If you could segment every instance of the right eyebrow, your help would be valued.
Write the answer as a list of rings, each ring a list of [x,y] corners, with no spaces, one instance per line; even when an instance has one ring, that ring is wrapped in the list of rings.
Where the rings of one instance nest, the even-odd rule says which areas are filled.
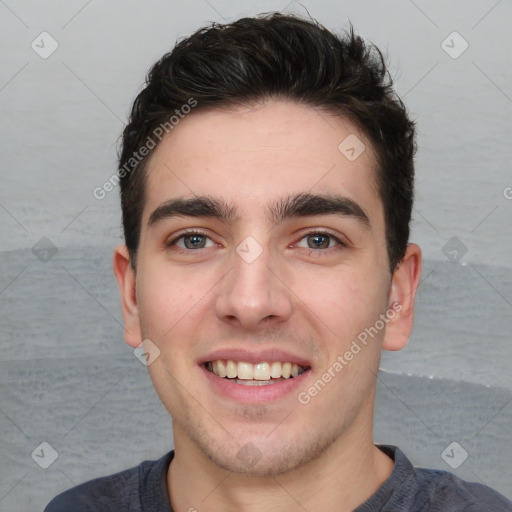
[[[182,198],[177,198],[166,201],[157,207],[151,214],[148,220],[148,226],[151,226],[161,221],[178,216],[201,217],[214,217],[226,222],[231,223],[239,220],[239,216],[237,215],[234,207],[221,200],[207,196],[201,196],[186,199]]]

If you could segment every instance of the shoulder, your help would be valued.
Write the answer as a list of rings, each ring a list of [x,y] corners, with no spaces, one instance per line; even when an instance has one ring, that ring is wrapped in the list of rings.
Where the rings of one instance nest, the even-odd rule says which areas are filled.
[[[101,512],[115,510],[122,510],[138,512],[143,510],[141,503],[144,493],[149,492],[154,495],[164,492],[162,488],[164,481],[162,477],[165,473],[174,452],[170,452],[157,461],[144,461],[138,466],[107,476],[88,481],[70,489],[55,497],[45,508],[43,512]]]
[[[479,483],[466,481],[447,471],[414,467],[407,457],[399,448],[392,446],[382,446],[381,449],[395,460],[395,466],[389,483],[394,482],[390,489],[387,507],[383,510],[426,512],[434,511],[459,512],[508,512],[512,512],[512,502],[489,487]]]
[[[414,473],[419,493],[428,505],[424,510],[436,510],[478,512],[484,510],[488,512],[512,512],[512,502],[486,485],[475,482],[466,481],[449,472],[422,468],[415,468]]]

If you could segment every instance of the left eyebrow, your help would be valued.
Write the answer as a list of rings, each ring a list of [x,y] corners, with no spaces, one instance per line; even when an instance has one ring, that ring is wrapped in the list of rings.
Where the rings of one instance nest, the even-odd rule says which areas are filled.
[[[369,218],[360,205],[353,200],[347,197],[338,195],[302,193],[290,196],[277,202],[268,209],[267,215],[276,225],[284,220],[289,218],[322,215],[337,215],[343,217],[353,218],[361,223],[364,227],[369,228],[370,224]]]
[[[353,218],[366,228],[370,227],[369,218],[360,205],[353,200],[345,196],[325,194],[299,193],[279,200],[267,207],[266,212],[267,217],[271,222],[278,224],[290,218],[324,215],[336,215],[347,218]],[[176,216],[205,217],[217,218],[229,224],[240,220],[236,206],[228,203],[223,199],[210,196],[198,196],[191,198],[177,198],[168,200],[157,207],[151,214],[148,220],[148,227],[159,222]]]

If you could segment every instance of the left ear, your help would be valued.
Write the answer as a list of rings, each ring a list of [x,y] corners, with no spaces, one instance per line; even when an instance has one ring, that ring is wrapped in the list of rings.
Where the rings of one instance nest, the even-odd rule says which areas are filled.
[[[414,316],[414,303],[417,289],[420,281],[422,264],[421,251],[420,247],[415,244],[408,244],[405,254],[394,273],[392,279],[389,296],[389,308],[395,309],[395,316],[388,321],[382,347],[385,350],[395,351],[404,348],[408,341],[413,328]],[[396,304],[395,308],[392,304]]]

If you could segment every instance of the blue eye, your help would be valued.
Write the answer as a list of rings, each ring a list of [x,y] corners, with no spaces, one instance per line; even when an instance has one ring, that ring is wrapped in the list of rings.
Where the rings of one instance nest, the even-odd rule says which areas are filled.
[[[195,250],[208,248],[216,245],[204,232],[196,230],[183,233],[174,238],[166,243],[167,247],[174,247],[178,250],[189,252]],[[295,246],[307,249],[324,251],[325,250],[334,248],[338,246],[344,247],[345,243],[341,241],[338,237],[328,232],[318,231],[312,231],[302,236],[299,243]],[[302,245],[304,240],[306,245]]]
[[[210,240],[211,244],[209,246],[214,245],[207,235],[202,232],[198,231],[190,231],[182,234],[168,242],[167,246],[177,246],[179,249],[186,250],[202,249],[207,247],[207,240]],[[183,244],[179,245],[181,241]]]

